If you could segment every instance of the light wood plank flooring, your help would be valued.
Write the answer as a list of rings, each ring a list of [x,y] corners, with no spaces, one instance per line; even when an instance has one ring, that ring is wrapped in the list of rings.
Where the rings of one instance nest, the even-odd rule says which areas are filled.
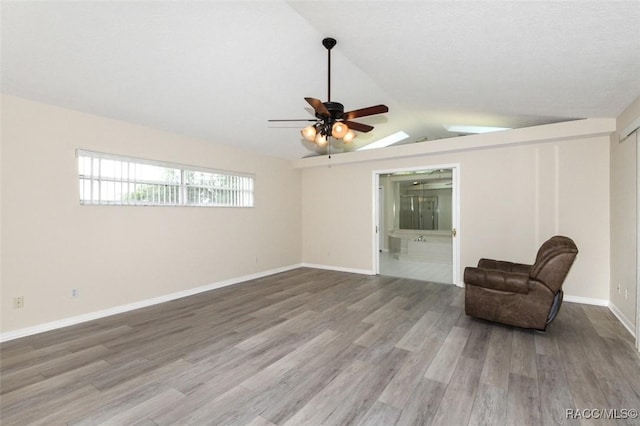
[[[520,425],[581,424],[580,420],[566,419],[566,409],[640,409],[640,360],[630,336],[606,308],[566,303],[546,334],[497,325],[467,317],[463,311],[463,290],[452,286],[405,279],[359,275],[304,268],[55,331],[7,342],[1,345],[1,425],[109,424],[130,425],[208,424],[219,425]],[[597,424],[638,424],[638,420],[599,420]]]

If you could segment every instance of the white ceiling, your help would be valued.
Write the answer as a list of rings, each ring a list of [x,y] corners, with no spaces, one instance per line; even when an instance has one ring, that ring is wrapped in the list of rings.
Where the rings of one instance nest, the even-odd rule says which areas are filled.
[[[339,40],[332,52],[332,100],[344,103],[346,111],[384,102],[391,109],[387,114],[355,120],[377,126],[370,134],[360,134],[356,140],[359,146],[402,130],[410,135],[409,141],[447,137],[443,124],[467,124],[512,127],[522,127],[577,118],[616,117],[640,94],[640,1],[420,1],[324,1],[94,2],[1,2],[1,92],[243,148],[278,157],[296,159],[313,153],[313,148],[299,136],[300,123],[270,124],[267,119],[313,118],[310,108],[303,98],[308,96],[327,101],[327,56],[320,40],[329,35]]]

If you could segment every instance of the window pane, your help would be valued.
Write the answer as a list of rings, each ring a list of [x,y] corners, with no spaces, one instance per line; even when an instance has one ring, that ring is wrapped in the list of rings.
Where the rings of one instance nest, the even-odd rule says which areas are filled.
[[[135,205],[174,205],[253,207],[253,177],[213,171],[197,170],[190,167],[186,168],[168,163],[156,163],[152,161],[77,150],[80,200],[82,204]]]

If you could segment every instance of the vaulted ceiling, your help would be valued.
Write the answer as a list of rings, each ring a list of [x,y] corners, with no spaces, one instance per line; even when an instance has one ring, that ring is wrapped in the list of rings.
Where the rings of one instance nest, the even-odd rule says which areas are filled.
[[[315,153],[314,146],[299,136],[300,123],[272,124],[267,119],[312,118],[312,111],[303,97],[327,98],[327,57],[320,40],[330,35],[339,41],[332,53],[332,100],[343,103],[347,110],[383,103],[390,107],[389,113],[357,120],[375,126],[373,132],[359,135],[353,149],[402,130],[410,135],[405,143],[455,136],[442,126],[454,124],[523,127],[581,118],[615,117],[640,94],[640,1],[541,1],[519,2],[497,1],[316,1],[46,2],[1,2],[1,91],[5,93],[294,160]]]

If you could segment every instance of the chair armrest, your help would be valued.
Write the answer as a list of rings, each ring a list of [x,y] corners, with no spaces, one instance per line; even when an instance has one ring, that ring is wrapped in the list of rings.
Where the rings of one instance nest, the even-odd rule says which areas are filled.
[[[502,270],[467,267],[464,272],[464,282],[468,285],[473,285],[489,289],[515,293],[528,294],[529,275],[515,272],[506,272]]]
[[[500,270],[500,271],[520,273],[523,274],[529,274],[532,268],[532,265],[523,264],[510,262],[506,261],[502,261],[491,259],[481,258],[478,263],[478,268]]]

